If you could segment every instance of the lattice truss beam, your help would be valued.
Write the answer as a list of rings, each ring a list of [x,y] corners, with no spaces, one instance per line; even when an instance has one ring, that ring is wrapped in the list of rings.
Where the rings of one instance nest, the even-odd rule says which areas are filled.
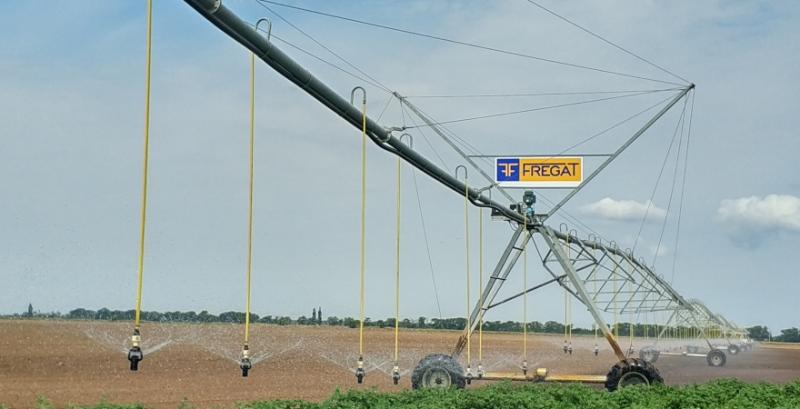
[[[572,231],[545,229],[536,229],[537,233],[550,235],[563,249],[589,299],[581,298],[575,284],[567,276],[559,282],[562,286],[585,305],[591,304],[597,309],[606,313],[615,313],[619,315],[665,313],[693,309],[675,290],[640,259],[636,259],[630,249],[623,250],[613,241],[607,242],[591,236],[587,239],[581,239]],[[535,239],[534,243],[546,270],[554,277],[560,276],[563,269],[562,263],[552,248],[546,245],[540,246]]]

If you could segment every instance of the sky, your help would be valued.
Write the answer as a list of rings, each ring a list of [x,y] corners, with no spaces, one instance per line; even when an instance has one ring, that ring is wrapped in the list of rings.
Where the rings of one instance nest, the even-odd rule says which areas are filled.
[[[797,269],[789,259],[800,243],[800,179],[795,164],[800,147],[796,123],[800,65],[800,4],[788,1],[592,1],[560,2],[542,0],[540,4],[696,84],[686,109],[681,101],[548,223],[588,233],[575,219],[624,247],[633,247],[687,298],[697,298],[738,325],[767,325],[775,330],[797,325]],[[58,2],[31,1],[0,4],[0,75],[0,313],[24,312],[29,302],[42,312],[89,308],[133,309],[135,297],[141,191],[145,37],[145,2],[114,1]],[[243,311],[247,237],[249,53],[182,2],[157,1],[154,7],[149,195],[142,308],[148,310]],[[584,92],[642,90],[657,92],[564,108],[448,124],[447,128],[477,153],[507,155],[556,153],[675,94],[674,85],[505,55],[341,21],[248,0],[224,2],[246,22],[271,17],[273,42],[347,99],[354,85],[366,87],[369,113],[383,126],[414,125],[387,92],[341,70],[363,77],[348,62],[442,121],[601,98],[609,94],[491,98],[430,98],[436,95]],[[319,305],[327,315],[358,316],[360,133],[261,62],[256,67],[256,125],[253,287],[253,311],[263,315],[308,315]],[[290,4],[550,59],[671,82],[684,83],[522,0],[474,1],[299,1]],[[401,316],[462,317],[465,310],[464,199],[404,165],[401,178]],[[367,147],[366,315],[387,318],[394,312],[396,158],[374,146]],[[464,161],[428,129],[410,129],[416,150],[450,171]],[[656,111],[651,110],[568,153],[607,153],[614,150]],[[563,301],[560,290],[552,287],[530,296],[528,318],[563,320]],[[509,226],[485,219],[484,269],[489,272],[509,238]],[[473,295],[477,292],[478,209],[469,209]],[[512,302],[488,315],[486,319],[521,320],[521,304]],[[539,190],[541,211],[564,195],[566,191]],[[502,295],[521,290],[523,280],[517,269]],[[589,314],[573,305],[575,325],[591,326]],[[544,270],[534,261],[528,282],[547,279]],[[469,176],[474,187],[488,184],[473,172]],[[346,63],[311,41],[309,35],[339,55]],[[587,157],[586,169],[596,168],[600,161]]]

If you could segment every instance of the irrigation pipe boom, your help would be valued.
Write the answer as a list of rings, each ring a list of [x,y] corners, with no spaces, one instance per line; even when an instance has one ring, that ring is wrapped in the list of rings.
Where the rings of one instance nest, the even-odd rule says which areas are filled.
[[[185,0],[185,2],[222,31],[251,51],[276,71],[313,97],[356,128],[362,129],[362,112],[318,79],[258,32],[250,25],[242,20],[219,0]],[[481,194],[479,190],[471,188],[402,142],[392,134],[392,130],[382,127],[371,118],[366,117],[366,132],[368,137],[380,147],[400,157],[415,167],[460,195],[465,195],[474,205],[494,209],[510,220],[521,224],[525,223],[523,215]],[[632,136],[576,189],[556,206],[555,211],[592,179],[690,91],[694,88],[694,83],[681,89],[679,93],[638,131]]]
[[[543,264],[555,281],[585,306],[608,341],[619,361],[605,377],[568,376],[554,377],[539,369],[522,377],[527,380],[548,380],[602,382],[611,390],[631,384],[661,382],[661,377],[649,361],[636,359],[626,356],[604,319],[602,313],[670,312],[674,315],[687,314],[700,330],[697,307],[684,299],[667,283],[642,262],[612,243],[597,239],[582,240],[572,234],[554,230],[543,223],[592,180],[694,88],[694,83],[682,88],[655,114],[609,156],[575,188],[546,213],[532,214],[532,205],[527,203],[529,214],[524,211],[523,203],[502,204],[483,194],[488,188],[475,189],[436,165],[392,133],[403,128],[385,128],[318,79],[217,0],[184,0],[187,4],[222,31],[245,47],[280,74],[359,130],[381,148],[397,156],[466,199],[475,206],[490,208],[517,227],[485,285],[472,312],[466,319],[469,324],[460,338],[451,356],[431,355],[419,363],[418,369],[433,368],[434,372],[426,372],[412,375],[412,386],[432,386],[448,374],[447,385],[464,386],[464,374],[455,360],[466,345],[471,334],[483,321],[483,315],[490,308],[505,301],[494,304],[494,300],[517,260],[535,235],[541,236],[548,251],[542,257]],[[433,121],[395,92],[396,96],[447,142],[446,137]],[[512,198],[495,184],[482,170],[478,172],[485,177],[513,203]],[[476,164],[460,150],[456,149],[470,165],[477,168]],[[495,379],[502,376],[486,373],[486,379]],[[616,289],[612,292],[606,287],[610,282]],[[551,270],[551,265],[558,266],[560,271]],[[518,374],[504,379],[518,379]],[[608,277],[598,276],[604,271]],[[592,283],[592,291],[586,284]]]

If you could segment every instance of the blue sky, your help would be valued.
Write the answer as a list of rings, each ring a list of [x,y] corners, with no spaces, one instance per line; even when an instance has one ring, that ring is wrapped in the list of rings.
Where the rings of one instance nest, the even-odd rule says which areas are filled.
[[[133,308],[137,251],[144,64],[144,2],[108,1],[72,2],[3,2],[0,54],[0,192],[0,278],[0,312],[22,311],[30,301],[42,311],[108,307]],[[793,2],[681,2],[586,1],[542,4],[697,83],[687,186],[674,282],[678,290],[743,325],[796,326],[796,271],[789,259],[800,239],[800,181],[795,164],[800,147],[795,118],[798,107],[798,5]],[[150,219],[147,239],[144,309],[239,311],[243,306],[247,189],[247,53],[182,2],[158,2],[154,11]],[[301,315],[321,304],[328,315],[357,316],[359,133],[262,64],[257,69],[257,121],[254,311],[264,314]],[[406,95],[536,91],[550,92],[660,88],[660,84],[511,58],[276,8],[280,14],[392,89]],[[439,35],[577,63],[665,79],[670,77],[571,27],[523,1],[471,2],[308,2],[293,4]],[[602,234],[623,243],[632,243],[681,109],[675,109],[565,209]],[[555,152],[660,100],[650,95],[583,107],[452,125],[452,130],[483,153]],[[420,174],[417,178],[443,316],[460,316],[463,308],[463,201]],[[392,315],[394,158],[370,146],[368,212],[368,316],[384,317]],[[405,171],[403,189],[403,316],[438,316],[411,173]],[[414,100],[434,117],[443,120],[577,100],[573,96],[520,100]],[[280,46],[344,96],[360,82],[276,41]],[[551,289],[535,296],[529,316],[541,320],[562,317],[560,292]],[[333,62],[334,58],[274,16],[273,34]],[[459,159],[440,142],[418,135],[416,145],[421,152],[454,169]],[[674,250],[674,206],[656,265],[660,273],[671,276]],[[610,151],[635,130],[635,122],[586,145],[583,152]],[[639,239],[642,257],[652,260],[661,226],[657,209]],[[487,270],[507,240],[507,225],[487,226]],[[224,2],[248,22],[270,14],[254,1]],[[652,202],[666,213],[671,175],[668,170]],[[380,113],[389,97],[368,85],[369,112]],[[403,117],[393,102],[379,123],[400,126]],[[488,319],[520,319],[520,306],[512,305]],[[589,325],[589,317],[576,313],[577,325]],[[542,192],[553,200],[562,193]]]

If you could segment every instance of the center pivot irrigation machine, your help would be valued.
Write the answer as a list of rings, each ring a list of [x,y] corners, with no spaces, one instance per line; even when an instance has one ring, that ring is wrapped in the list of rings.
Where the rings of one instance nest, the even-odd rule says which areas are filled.
[[[686,300],[666,281],[629,249],[622,249],[615,243],[594,235],[584,238],[562,226],[558,229],[551,228],[546,222],[654,124],[680,101],[686,105],[694,84],[679,87],[665,105],[613,152],[602,156],[602,163],[585,176],[575,174],[583,158],[554,155],[539,159],[539,166],[555,158],[575,165],[562,171],[569,181],[562,186],[573,189],[546,212],[535,211],[536,196],[532,190],[525,191],[521,202],[508,192],[507,187],[525,187],[524,183],[504,180],[503,176],[524,173],[522,167],[536,166],[535,159],[495,157],[495,166],[499,177],[491,177],[457,146],[450,144],[490,184],[479,189],[467,183],[465,166],[463,180],[434,164],[396,134],[404,129],[382,126],[353,104],[354,91],[350,102],[339,95],[291,58],[258,31],[256,26],[246,23],[218,0],[184,0],[197,12],[280,74],[359,130],[380,148],[396,156],[464,198],[466,203],[491,210],[493,219],[508,222],[514,227],[510,239],[485,283],[480,282],[482,290],[473,306],[468,305],[467,324],[451,353],[430,355],[421,360],[412,372],[411,380],[413,388],[459,387],[476,380],[504,380],[602,383],[609,390],[636,384],[661,383],[663,379],[654,365],[660,355],[703,356],[713,367],[725,364],[724,348],[732,354],[750,346],[744,333],[720,316],[712,313],[700,302]],[[549,284],[557,284],[563,288],[567,296],[578,300],[587,310],[618,360],[606,375],[555,375],[543,368],[529,369],[524,361],[519,372],[485,372],[480,360],[473,371],[470,344],[473,333],[480,330],[485,314],[491,309]],[[633,345],[624,349],[609,323],[609,318],[625,314],[669,317],[663,326],[655,326],[655,344],[641,349],[638,358],[633,357]],[[495,300],[516,263],[531,247],[535,248],[550,279],[503,300]],[[438,125],[396,91],[394,96],[443,139],[448,139]],[[142,358],[138,321],[129,358],[133,370]],[[355,375],[360,384],[366,375],[361,350]],[[244,376],[251,367],[245,343],[241,365]],[[505,205],[492,198],[492,191],[503,195],[511,204]],[[460,355],[466,351],[466,370],[459,362]],[[564,352],[572,353],[572,345],[565,340]],[[699,341],[703,341],[709,351],[700,353]],[[396,363],[393,375],[397,384],[399,374]],[[682,343],[680,352],[675,352],[676,343]]]

